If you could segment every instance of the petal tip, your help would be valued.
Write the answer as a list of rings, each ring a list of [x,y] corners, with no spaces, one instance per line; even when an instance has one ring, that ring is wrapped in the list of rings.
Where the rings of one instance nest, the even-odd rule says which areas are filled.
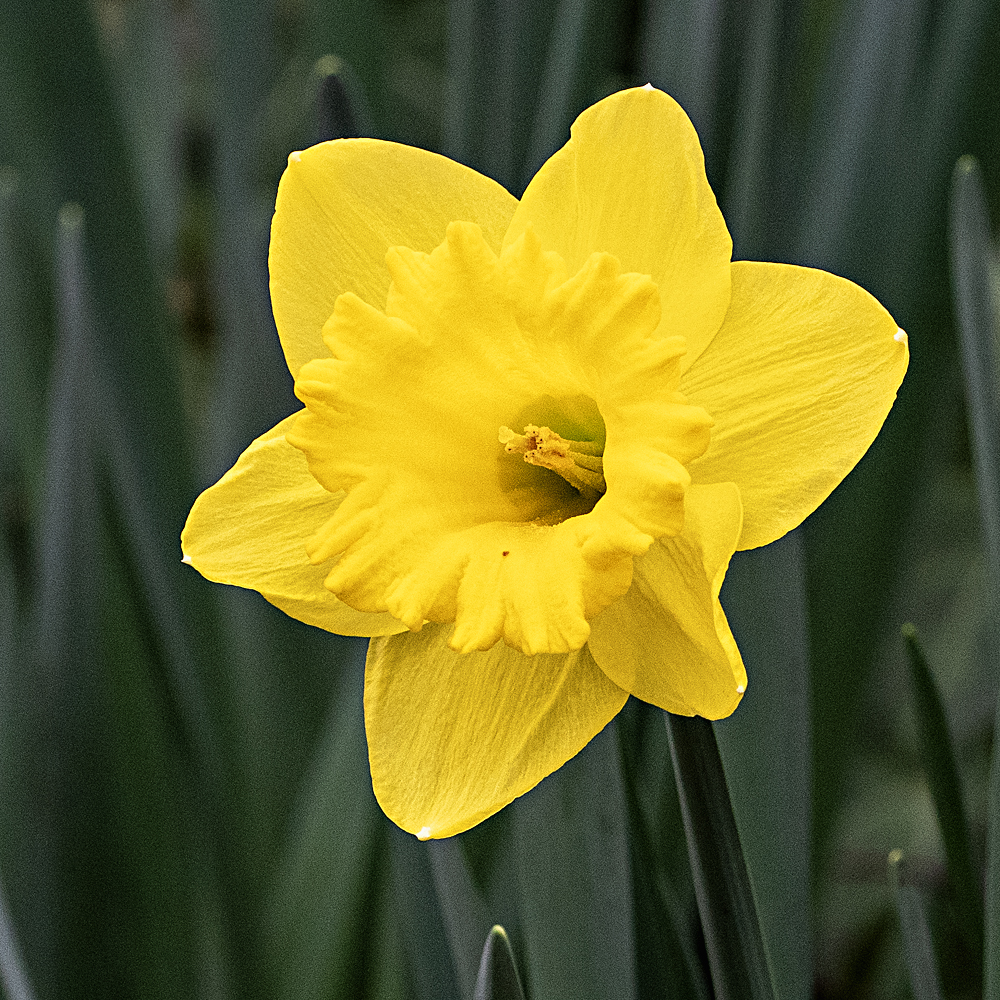
[[[432,835],[432,831],[430,826],[424,825],[416,834],[417,840],[425,841],[431,839]]]
[[[902,328],[898,328],[894,336],[894,340],[898,343],[908,345],[908,337],[906,333]]]
[[[183,553],[181,563],[187,565],[193,565],[192,557],[187,553]]]

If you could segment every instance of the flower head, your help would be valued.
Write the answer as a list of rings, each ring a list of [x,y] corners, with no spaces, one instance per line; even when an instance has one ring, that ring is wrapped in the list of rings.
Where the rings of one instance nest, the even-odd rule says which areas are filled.
[[[292,155],[278,192],[270,255],[272,297],[279,334],[303,409],[251,444],[232,470],[195,502],[182,539],[185,558],[210,579],[250,587],[293,616],[337,633],[371,636],[365,683],[366,724],[374,790],[390,818],[423,838],[458,833],[498,810],[577,753],[634,695],[670,711],[720,719],[736,709],[747,675],[718,598],[732,552],[773,542],[813,511],[862,456],[886,417],[907,364],[906,338],[879,303],[856,285],[825,272],[784,265],[731,261],[731,241],[707,180],[697,135],[680,107],[661,91],[644,88],[616,93],[579,116],[569,142],[542,167],[519,202],[488,178],[432,153],[377,140],[339,140]]]

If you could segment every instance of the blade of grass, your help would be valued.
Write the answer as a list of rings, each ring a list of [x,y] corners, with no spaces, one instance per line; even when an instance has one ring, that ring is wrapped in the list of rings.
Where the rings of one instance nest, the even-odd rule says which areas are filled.
[[[368,953],[366,957],[366,973],[364,989],[361,995],[370,1000],[411,1000],[415,995],[409,981],[409,973],[402,943],[400,929],[396,919],[396,908],[392,904],[393,883],[391,854],[386,835],[379,859],[379,875],[375,895],[370,901],[372,916]]]
[[[633,699],[615,720],[622,757],[622,770],[629,813],[629,838],[635,899],[635,922],[639,995],[669,996],[675,993],[690,1000],[709,1000],[710,993],[703,961],[695,948],[698,929],[692,919],[694,900],[686,854],[677,850],[683,829],[675,783],[668,764],[669,742],[659,709]]]
[[[766,548],[737,553],[731,563],[721,598],[748,669],[749,683],[745,698],[734,715],[713,725],[724,768],[777,997],[787,1000],[805,1000],[811,990],[811,860],[810,843],[812,798],[809,657],[809,638],[801,536],[795,531]]]
[[[417,1000],[459,1000],[462,996],[445,923],[434,882],[429,856],[423,845],[412,836],[390,824],[389,834],[392,854],[392,893],[396,923],[407,956],[413,990]]]
[[[724,7],[723,0],[652,0],[648,5],[640,59],[641,72],[656,86],[662,88],[680,103],[696,126],[703,146],[711,146],[714,140],[713,126]]]
[[[355,120],[361,127],[360,135],[383,136],[388,98],[386,85],[390,50],[386,43],[392,21],[386,0],[368,0],[363,4],[342,0],[308,0],[305,7],[309,24],[309,46],[311,58],[317,58],[328,53],[344,61],[348,70],[348,90],[355,89],[352,81],[357,74],[357,89],[366,96],[363,107],[355,107]]]
[[[477,964],[480,960],[480,943],[483,939],[484,927],[489,927],[490,921],[485,902],[474,883],[459,839],[455,837],[440,841],[430,841],[425,845],[447,935],[458,984],[463,997],[470,1000],[476,983]]]
[[[747,7],[750,20],[748,37],[743,52],[739,93],[740,106],[735,116],[733,137],[723,202],[726,220],[734,239],[734,259],[769,259],[764,251],[770,172],[767,161],[774,141],[777,59],[781,44],[781,5],[779,0],[758,0]]]
[[[374,917],[369,902],[376,892],[377,862],[387,854],[383,823],[371,790],[358,685],[364,662],[364,643],[330,636],[330,645],[353,646],[353,660],[336,697],[331,700],[326,726],[315,751],[292,816],[286,850],[280,864],[268,908],[266,938],[280,996],[308,998],[364,995],[363,956]]]
[[[473,1000],[525,1000],[509,939],[503,927],[496,924],[489,933],[482,953]]]
[[[47,749],[31,778],[40,788],[56,785],[57,793],[47,797],[39,822],[45,832],[34,871],[49,876],[49,885],[40,878],[34,886],[51,914],[50,953],[37,965],[38,987],[44,994],[68,983],[87,981],[92,974],[91,959],[76,935],[81,900],[73,895],[74,879],[80,877],[80,857],[73,850],[86,851],[89,839],[74,825],[85,813],[85,801],[91,790],[87,774],[79,771],[90,737],[85,721],[92,704],[93,673],[98,649],[98,595],[91,582],[91,568],[99,564],[97,488],[89,423],[90,403],[82,281],[82,211],[78,205],[67,205],[60,211],[56,254],[59,267],[58,339],[49,395],[48,444],[39,537],[36,654],[43,682],[35,689],[33,742]]]
[[[716,1000],[773,1000],[775,995],[751,886],[727,788],[727,784],[712,725],[700,717],[683,717],[665,713],[698,908],[702,924]]]
[[[448,70],[446,95],[442,126],[442,152],[451,158],[470,165],[478,146],[479,132],[483,125],[476,116],[474,104],[477,92],[474,81],[481,77],[479,41],[485,12],[483,0],[451,0],[448,6]]]
[[[30,88],[41,113],[28,122],[18,122],[25,134],[12,134],[9,149],[25,162],[13,164],[21,176],[34,178],[40,157],[47,157],[59,203],[72,200],[91,210],[86,235],[92,294],[101,323],[94,331],[96,353],[104,357],[117,387],[123,414],[148,449],[147,475],[156,482],[157,514],[166,521],[184,508],[190,493],[190,464],[183,424],[171,416],[182,413],[177,349],[164,301],[161,278],[151,260],[146,222],[118,109],[96,34],[92,6],[85,0],[56,0],[27,12],[18,5],[4,5],[4,30],[12,31],[10,42],[19,49],[25,75],[18,88]],[[50,217],[38,216],[37,223],[48,227]]]
[[[996,357],[995,342],[998,327],[991,295],[991,266],[995,253],[990,234],[988,213],[979,166],[972,157],[964,156],[957,161],[953,175],[949,230],[955,306],[958,323],[967,408],[982,529],[987,561],[988,580],[995,621],[1000,607],[1000,413],[997,380],[1000,375]],[[995,653],[1000,653],[1000,635],[993,635]]]
[[[33,1000],[34,996],[21,955],[17,939],[1,885],[0,887],[0,979],[8,1000]]]
[[[983,923],[982,891],[973,856],[963,801],[962,788],[946,717],[937,687],[919,642],[915,628],[908,624],[902,629],[909,660],[916,704],[921,763],[929,786],[944,844],[950,884],[955,905],[977,966],[981,966],[983,949],[982,933]]]
[[[616,3],[599,3],[594,0],[558,0],[548,39],[548,47],[538,93],[538,101],[526,151],[523,176],[524,186],[548,157],[568,139],[571,125],[576,116],[595,100],[604,96],[618,30],[623,19]]]
[[[316,100],[317,142],[372,135],[372,128],[359,82],[355,78],[350,66],[338,56],[326,55],[318,60],[314,68],[318,81]]]
[[[50,724],[57,727],[49,786],[54,780],[55,840],[60,875],[57,925],[62,952],[58,975],[76,990],[169,997],[196,990],[201,959],[195,946],[198,904],[193,881],[188,791],[169,711],[164,712],[152,653],[134,613],[141,591],[122,569],[120,542],[122,535],[110,513],[105,478],[101,474],[99,414],[110,404],[111,392],[101,392],[95,363],[96,319],[85,256],[83,214],[79,206],[67,205],[60,213],[57,251],[60,337],[53,377],[49,475],[46,482],[46,514],[40,534],[42,574],[39,610],[40,659],[50,678]],[[122,952],[116,945],[129,930],[136,935],[135,947]]]
[[[850,476],[806,526],[813,656],[814,836],[817,847],[828,848],[839,804],[848,791],[847,772],[857,763],[858,691],[867,687],[882,627],[885,595],[895,590],[896,553],[913,509],[925,494],[916,482],[938,414],[952,391],[944,259],[940,231],[944,221],[946,176],[958,152],[964,122],[983,77],[971,81],[964,67],[979,64],[989,50],[982,16],[965,4],[950,4],[932,17],[924,0],[848,0],[843,4],[801,146],[802,158],[788,163],[784,182],[800,193],[798,206],[789,213],[785,259],[823,267],[856,280],[883,300],[917,345],[899,398],[874,446]],[[947,114],[934,113],[930,94],[935,79],[948,79],[951,87]],[[974,18],[960,33],[964,48],[939,44],[950,18]],[[933,62],[948,51],[955,65]]]
[[[914,1000],[943,1000],[933,947],[922,898],[916,886],[906,883],[904,862],[902,852],[897,849],[889,853],[889,869],[903,941],[906,966]]]
[[[955,300],[966,389],[966,400],[973,447],[973,458],[987,566],[988,605],[992,624],[988,637],[994,665],[1000,653],[1000,498],[1000,431],[998,425],[996,380],[998,376],[994,347],[998,326],[990,289],[990,264],[995,260],[980,172],[976,160],[965,156],[957,162],[953,176],[950,235]],[[989,784],[986,874],[984,996],[987,1000],[1000,999],[1000,808],[1000,706],[998,702]]]
[[[627,828],[627,809],[613,722],[574,758],[513,805],[516,877],[520,894],[526,982],[530,994],[550,1000],[632,1000],[636,997],[635,942]]]
[[[283,162],[270,165],[275,176],[269,177],[256,155],[260,139],[255,130],[261,109],[272,87],[274,71],[275,12],[270,2],[237,3],[233,0],[204,0],[212,38],[216,39],[214,72],[220,86],[213,123],[217,153],[212,183],[217,205],[214,259],[210,262],[217,317],[215,352],[216,375],[215,390],[209,409],[207,451],[203,464],[209,482],[228,469],[249,442],[297,408],[271,313],[268,294],[267,251],[273,193]]]
[[[477,0],[451,0],[448,9],[448,52],[447,97],[443,118],[443,151],[500,182],[517,195],[524,185],[525,160],[540,92],[539,65],[544,62],[557,4],[551,0],[528,3],[523,0],[498,0],[493,4]]]
[[[8,467],[4,475],[6,488],[24,492],[19,498],[25,520],[29,524],[38,507],[44,450],[44,424],[36,418],[37,401],[44,397],[50,348],[48,326],[51,291],[42,276],[48,271],[48,261],[42,262],[36,231],[27,217],[24,186],[13,169],[3,167],[0,171],[0,355],[5,359],[0,371],[0,425],[6,429],[0,451]]]
[[[175,143],[182,124],[184,92],[178,46],[173,38],[174,22],[170,8],[154,0],[140,0],[122,9],[115,27],[102,32],[103,47],[123,124],[123,135],[131,151],[137,186],[141,194],[154,266],[161,266],[171,260],[174,250],[181,207],[181,174]]]
[[[95,208],[85,234],[95,315],[89,361],[101,358],[101,387],[113,387],[117,423],[111,438],[125,434],[143,447],[139,467],[146,513],[149,565],[160,568],[177,565],[177,536],[192,490],[180,391],[177,350],[163,300],[161,278],[150,258],[145,222],[119,113],[96,36],[92,6],[82,0],[59,0],[31,12],[17,5],[3,7],[3,36],[17,52],[21,75],[15,90],[27,93],[42,113],[14,121],[7,147],[23,160],[22,175],[63,197],[68,194]],[[40,538],[40,656],[57,664],[74,655],[91,668],[97,662],[93,636],[69,637],[74,624],[83,630],[99,628],[86,595],[91,588],[88,573],[67,586],[64,579],[77,562],[77,536],[60,522],[87,504],[94,482],[89,440],[74,469],[60,431],[50,458]],[[62,408],[82,406],[80,385],[94,374],[83,364],[70,367],[76,386],[70,393],[56,373],[53,394],[54,425],[62,426]],[[187,643],[192,635],[205,634],[203,602],[182,600],[192,592],[180,590],[182,607],[195,613],[188,619],[166,621]],[[214,772],[212,757],[205,755],[193,772],[228,789],[226,776]],[[93,734],[66,726],[63,745],[86,747]],[[72,701],[97,679],[82,670],[65,696]],[[80,539],[93,539],[96,519],[89,510],[81,515]],[[37,198],[36,224],[48,226],[45,204]],[[77,419],[76,435],[94,431],[87,419]],[[83,707],[60,705],[74,720]],[[78,564],[95,566],[98,553],[92,552]],[[196,720],[186,719],[189,734],[198,732]],[[102,412],[102,406],[88,405],[89,414]],[[232,829],[233,824],[222,822],[215,831]],[[91,948],[89,963],[100,962]],[[84,797],[82,785],[73,794]],[[45,162],[48,172],[35,169]]]

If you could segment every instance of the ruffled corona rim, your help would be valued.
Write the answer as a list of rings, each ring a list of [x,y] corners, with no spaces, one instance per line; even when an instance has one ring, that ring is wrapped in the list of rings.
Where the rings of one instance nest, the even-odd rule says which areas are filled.
[[[304,408],[252,444],[229,473],[196,500],[181,540],[185,558],[209,579],[252,588],[296,618],[340,634],[372,636],[366,670],[365,711],[373,785],[384,810],[400,826],[424,838],[456,834],[503,807],[576,754],[634,695],[670,711],[719,719],[736,709],[748,679],[718,598],[732,552],[773,542],[808,516],[854,466],[884,423],[908,363],[906,337],[876,299],[853,283],[815,269],[731,260],[731,240],[707,180],[697,134],[679,106],[659,90],[640,88],[613,95],[580,115],[568,143],[544,164],[519,202],[489,179],[433,153],[375,140],[338,140],[292,155],[279,189],[270,252],[272,302],[282,344]]]

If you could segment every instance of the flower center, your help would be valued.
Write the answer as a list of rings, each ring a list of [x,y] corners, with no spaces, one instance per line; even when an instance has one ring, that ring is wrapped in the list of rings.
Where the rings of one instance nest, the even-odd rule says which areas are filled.
[[[580,493],[581,497],[593,506],[608,489],[603,472],[603,448],[595,442],[567,440],[548,427],[538,427],[530,424],[525,426],[523,436],[504,426],[499,429],[499,440],[507,454],[522,454],[526,463],[548,469],[558,474]]]
[[[543,250],[531,229],[497,255],[471,223],[455,222],[431,255],[393,247],[386,256],[392,281],[383,312],[350,293],[340,296],[322,334],[332,356],[303,365],[294,388],[307,407],[286,439],[306,453],[312,475],[328,490],[346,494],[337,512],[306,546],[313,563],[335,560],[325,586],[358,611],[390,612],[413,630],[428,622],[456,622],[450,645],[461,652],[489,648],[501,638],[529,655],[581,649],[589,634],[588,620],[629,589],[633,558],[645,552],[655,539],[681,531],[688,474],[683,466],[707,448],[711,421],[704,410],[688,405],[677,389],[684,338],[657,336],[660,312],[658,287],[647,275],[624,273],[610,254],[595,254],[572,276],[561,258]]]

